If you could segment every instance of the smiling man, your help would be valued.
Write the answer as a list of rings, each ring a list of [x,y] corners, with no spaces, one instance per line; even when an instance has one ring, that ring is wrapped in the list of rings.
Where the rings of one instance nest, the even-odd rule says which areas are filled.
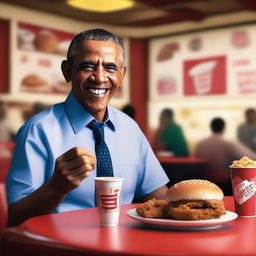
[[[126,71],[124,49],[121,40],[110,32],[100,29],[93,29],[78,34],[71,42],[67,56],[67,60],[63,61],[61,66],[66,82],[71,82],[72,89],[65,102],[53,106],[29,119],[20,129],[17,135],[17,143],[7,181],[7,189],[9,205],[9,225],[16,225],[31,217],[52,212],[58,212],[91,207],[95,207],[95,190],[94,177],[102,175],[107,162],[111,172],[110,176],[124,177],[122,204],[130,203],[134,200],[143,201],[153,198],[164,198],[167,190],[166,184],[168,179],[152,151],[148,142],[136,123],[124,113],[108,105],[111,98],[120,87]],[[100,128],[109,159],[103,161],[102,156],[97,151],[97,136],[92,128],[93,124]]]

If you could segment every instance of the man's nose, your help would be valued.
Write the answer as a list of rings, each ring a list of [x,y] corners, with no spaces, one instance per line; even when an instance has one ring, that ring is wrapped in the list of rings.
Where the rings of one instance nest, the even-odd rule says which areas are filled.
[[[92,79],[99,84],[105,83],[107,80],[107,76],[105,71],[103,67],[97,67],[93,73]]]

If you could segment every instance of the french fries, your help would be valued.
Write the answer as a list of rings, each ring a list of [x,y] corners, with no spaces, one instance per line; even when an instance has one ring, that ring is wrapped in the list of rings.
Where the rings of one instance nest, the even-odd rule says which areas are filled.
[[[229,167],[256,167],[256,161],[253,160],[245,156],[246,157],[243,157],[239,160],[237,160],[233,161],[232,165]]]

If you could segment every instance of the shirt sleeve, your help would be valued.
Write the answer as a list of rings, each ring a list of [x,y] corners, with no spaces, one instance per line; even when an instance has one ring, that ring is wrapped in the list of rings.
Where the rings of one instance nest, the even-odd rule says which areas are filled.
[[[16,139],[16,147],[14,151],[11,166],[7,178],[7,193],[8,203],[13,203],[28,195],[45,183],[46,178],[45,175],[45,171],[47,167],[48,157],[47,151],[44,142],[44,138],[43,134],[39,128],[33,124],[27,123],[21,127],[17,134]]]
[[[141,155],[141,167],[136,189],[135,198],[139,198],[144,196],[167,184],[169,180],[166,174],[161,165],[156,157],[147,140],[143,134],[142,134]]]

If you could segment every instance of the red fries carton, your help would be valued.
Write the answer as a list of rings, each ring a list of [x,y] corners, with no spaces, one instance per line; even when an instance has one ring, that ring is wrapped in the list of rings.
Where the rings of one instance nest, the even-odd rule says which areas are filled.
[[[236,213],[240,216],[249,217],[256,217],[256,198],[255,194],[256,188],[256,161],[251,160],[247,157],[244,157],[237,161],[234,161],[232,165],[230,166],[232,182],[233,193],[235,201],[235,209]]]

